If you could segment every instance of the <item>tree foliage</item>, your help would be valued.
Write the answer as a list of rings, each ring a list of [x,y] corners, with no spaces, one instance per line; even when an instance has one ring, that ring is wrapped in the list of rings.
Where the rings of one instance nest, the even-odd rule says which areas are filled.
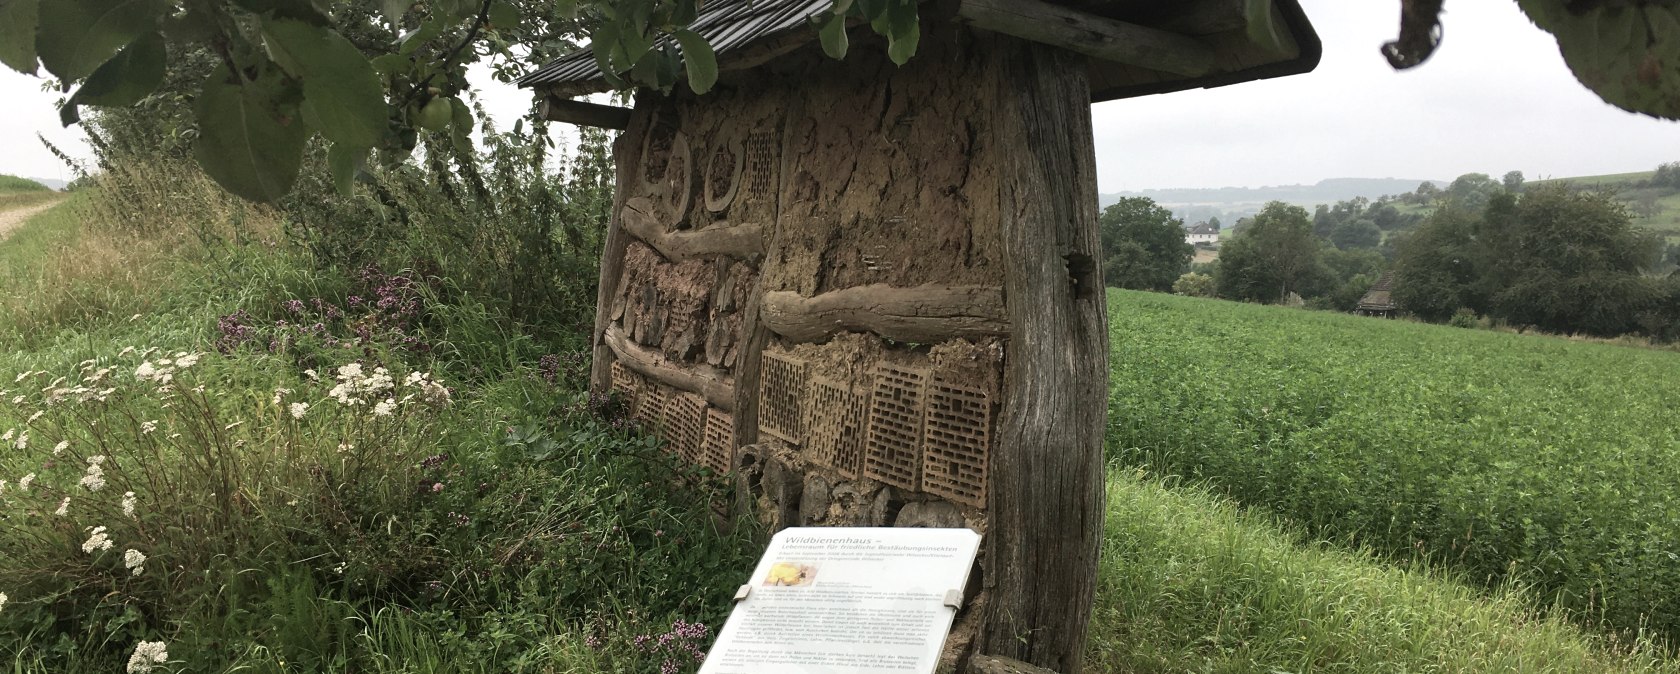
[[[1491,198],[1482,213],[1454,207],[1442,208],[1404,242],[1396,267],[1395,299],[1405,309],[1430,320],[1445,320],[1462,307],[1509,322],[1555,332],[1615,335],[1640,329],[1639,319],[1663,299],[1656,280],[1644,274],[1659,264],[1661,247],[1648,233],[1632,227],[1630,214],[1609,193],[1571,190],[1567,185],[1549,184],[1527,189],[1520,195],[1505,193]]]
[[[1222,247],[1217,285],[1220,297],[1261,302],[1280,302],[1292,293],[1301,293],[1319,279],[1320,243],[1313,235],[1313,225],[1305,208],[1275,201],[1266,205],[1243,231]]]
[[[1107,285],[1121,288],[1167,292],[1187,267],[1194,253],[1193,245],[1186,243],[1182,221],[1147,197],[1127,197],[1106,208],[1099,216],[1099,227],[1104,257],[1104,278]]]

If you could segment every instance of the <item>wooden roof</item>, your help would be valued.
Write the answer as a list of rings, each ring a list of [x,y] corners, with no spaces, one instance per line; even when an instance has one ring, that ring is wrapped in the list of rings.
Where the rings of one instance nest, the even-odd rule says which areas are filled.
[[[1357,309],[1367,311],[1393,311],[1397,309],[1397,304],[1392,300],[1393,271],[1384,271],[1376,282],[1361,299],[1357,305]]]
[[[929,3],[923,7],[924,16],[939,6],[954,7],[957,21],[976,13],[1012,12],[1022,8],[1046,8],[1063,15],[1059,25],[1046,25],[1054,32],[1080,33],[1088,28],[1067,17],[1085,17],[1090,23],[1117,27],[1169,41],[1181,41],[1211,53],[1211,66],[1188,76],[1093,56],[1090,62],[1093,102],[1197,88],[1208,88],[1307,72],[1316,67],[1322,52],[1320,40],[1296,0],[981,0],[963,0],[957,3]],[[701,11],[691,27],[710,41],[724,71],[753,68],[818,38],[810,18],[828,12],[833,0],[711,0]],[[518,80],[521,86],[545,89],[553,95],[567,98],[609,89],[590,50],[582,49],[541,67]],[[1129,47],[1110,38],[1108,45],[1127,52]],[[1152,52],[1153,44],[1129,49],[1134,52]]]

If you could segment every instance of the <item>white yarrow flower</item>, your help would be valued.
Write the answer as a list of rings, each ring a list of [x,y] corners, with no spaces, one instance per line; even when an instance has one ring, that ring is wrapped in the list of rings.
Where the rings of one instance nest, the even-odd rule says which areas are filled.
[[[3,435],[0,435],[0,442],[10,442],[14,438],[16,434],[16,428],[11,428],[6,431]]]
[[[290,404],[289,411],[291,416],[295,419],[302,419],[307,412],[310,406],[309,403],[303,402],[295,402]]]
[[[14,444],[15,448],[19,450],[27,449],[29,440],[29,436],[27,431],[20,432]]]
[[[153,432],[157,429],[158,422],[154,420],[150,421],[146,421],[141,424],[141,430],[142,434],[148,434]]]
[[[134,518],[137,499],[134,492],[130,491],[125,493],[121,501],[121,508],[124,515],[130,518]]]
[[[56,444],[52,452],[54,456],[60,455],[70,444],[68,440],[63,440]]]
[[[30,486],[36,478],[36,473],[30,473],[19,480],[17,485],[19,490],[26,492],[29,490]]]
[[[137,379],[144,380],[149,380],[157,376],[158,371],[151,361],[144,361],[135,371],[134,375]]]
[[[176,359],[175,365],[177,369],[186,369],[196,365],[200,358],[201,354],[194,353],[180,356]]]
[[[281,404],[285,396],[293,393],[293,389],[283,388],[276,388],[272,400],[272,404],[277,406]]]
[[[387,399],[375,405],[372,412],[376,416],[390,416],[394,411],[396,407],[396,403],[394,399],[387,398]]]
[[[57,509],[54,511],[54,515],[62,517],[68,515],[69,504],[71,499],[68,497],[64,497]]]
[[[39,419],[40,417],[44,415],[44,410],[41,410],[34,413],[27,419],[26,423],[32,423]]]
[[[4,605],[8,601],[9,597],[4,593],[0,593],[0,610],[3,610]]]
[[[144,570],[143,565],[147,560],[147,556],[137,550],[129,549],[124,552],[124,566],[131,571],[132,576],[141,576]]]
[[[102,526],[98,526],[91,529],[89,538],[83,543],[82,548],[85,553],[92,554],[97,550],[100,551],[112,549],[114,543],[106,533],[106,527]]]
[[[157,665],[165,664],[168,660],[167,647],[165,642],[149,642],[141,641],[136,647],[127,664],[126,674],[148,674]]]

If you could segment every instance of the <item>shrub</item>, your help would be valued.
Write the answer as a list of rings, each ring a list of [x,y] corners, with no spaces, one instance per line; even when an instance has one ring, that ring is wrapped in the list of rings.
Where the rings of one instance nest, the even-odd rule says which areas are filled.
[[[1182,275],[1175,281],[1172,287],[1174,293],[1181,295],[1196,297],[1213,297],[1215,293],[1215,282],[1212,276],[1195,272],[1190,272]]]

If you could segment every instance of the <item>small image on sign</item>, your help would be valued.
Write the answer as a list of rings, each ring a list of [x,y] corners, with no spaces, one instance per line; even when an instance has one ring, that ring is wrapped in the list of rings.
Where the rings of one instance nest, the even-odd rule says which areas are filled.
[[[772,564],[762,584],[767,587],[774,586],[794,587],[811,585],[814,581],[818,569],[817,565],[799,562],[777,562]]]

